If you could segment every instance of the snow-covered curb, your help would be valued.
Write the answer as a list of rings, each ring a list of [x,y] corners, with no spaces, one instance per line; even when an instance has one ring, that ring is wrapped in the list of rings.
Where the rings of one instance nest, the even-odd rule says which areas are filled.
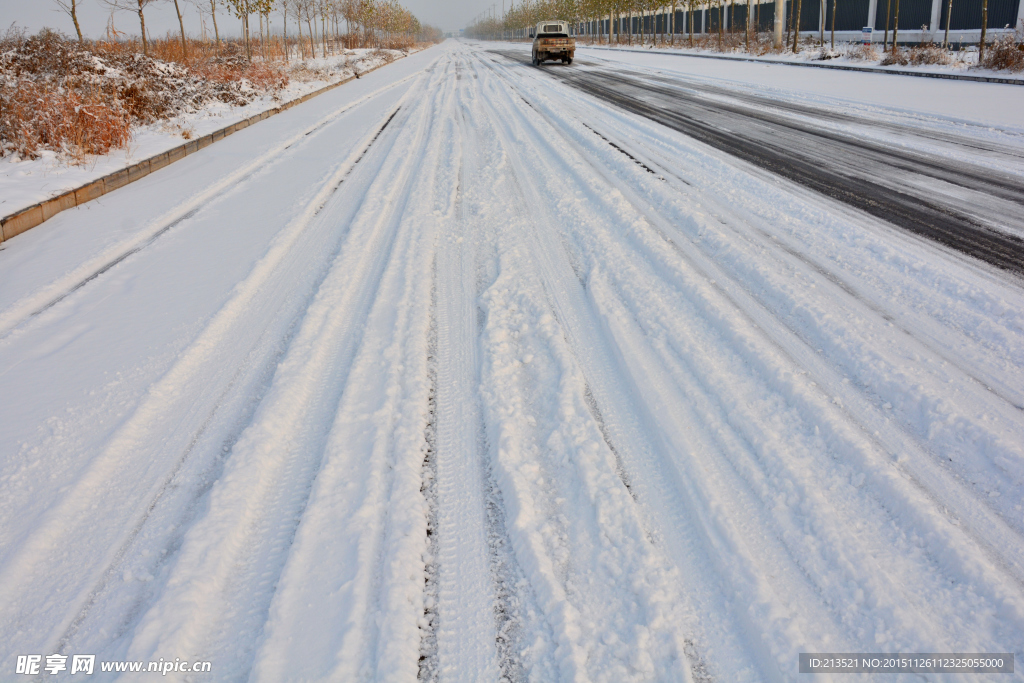
[[[246,106],[215,105],[192,114],[140,128],[134,135],[132,144],[128,149],[93,158],[88,165],[74,166],[63,163],[53,152],[46,152],[38,159],[30,161],[11,159],[0,173],[0,242],[36,226],[58,213],[96,198],[125,185],[199,150],[220,139],[388,64],[378,51],[358,50],[337,58],[309,60],[303,63],[313,69],[333,69],[338,78],[326,80],[292,81],[276,98],[266,96]],[[394,61],[417,50],[391,51]],[[353,53],[359,56],[351,63],[347,60]],[[179,142],[185,135],[189,142]]]

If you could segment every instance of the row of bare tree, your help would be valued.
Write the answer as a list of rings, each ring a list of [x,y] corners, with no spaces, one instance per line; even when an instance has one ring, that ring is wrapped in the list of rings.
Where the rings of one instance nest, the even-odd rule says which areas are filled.
[[[624,19],[629,32],[625,39],[632,44],[633,17],[652,17],[665,12],[664,25],[659,32],[647,27],[649,22],[640,21],[641,32],[654,34],[667,33],[673,43],[678,32],[675,22],[676,6],[688,11],[689,26],[684,26],[682,33],[693,34],[693,11],[703,8],[715,8],[722,17],[728,3],[735,9],[736,0],[521,0],[517,7],[514,1],[501,17],[492,16],[479,19],[466,30],[471,37],[490,38],[507,37],[547,19],[565,20],[574,25],[604,21],[603,25],[611,43],[613,30],[617,35]],[[889,18],[895,8],[892,50],[896,49],[900,0],[887,0],[884,50],[889,48]],[[757,0],[739,0],[748,6],[746,26],[740,30],[757,32],[759,26],[757,13],[762,3]],[[984,57],[988,19],[988,0],[982,0],[980,54]],[[797,51],[800,32],[799,22],[795,22],[791,16],[789,22],[792,33],[792,50]],[[837,0],[829,0],[831,4],[832,42],[834,47]],[[794,0],[791,15],[800,17],[802,0]],[[781,25],[775,28],[775,46],[781,47]],[[953,0],[947,0],[947,16],[952,16]],[[947,22],[943,46],[949,43],[949,22]],[[718,30],[721,35],[723,21],[718,21]],[[787,45],[790,32],[787,28]],[[642,33],[641,41],[647,37]]]
[[[345,34],[358,36],[361,45],[392,44],[395,36],[407,36],[411,40],[417,39],[436,40],[441,34],[436,28],[422,25],[417,18],[395,0],[100,0],[115,11],[123,11],[137,15],[141,31],[143,52],[148,55],[148,43],[144,12],[153,4],[172,2],[179,22],[182,50],[187,61],[188,47],[182,9],[186,2],[194,5],[204,21],[207,17],[211,20],[217,45],[221,43],[217,19],[219,8],[241,22],[241,31],[247,57],[252,58],[250,19],[254,16],[258,19],[261,42],[265,34],[269,42],[271,14],[276,13],[282,16],[286,44],[289,20],[293,21],[297,28],[299,47],[302,57],[306,56],[303,23],[310,43],[310,55],[316,57],[316,44],[320,43],[326,57],[328,36],[340,37],[341,23],[345,22]],[[80,0],[52,0],[72,19],[79,41],[84,41],[78,18]]]

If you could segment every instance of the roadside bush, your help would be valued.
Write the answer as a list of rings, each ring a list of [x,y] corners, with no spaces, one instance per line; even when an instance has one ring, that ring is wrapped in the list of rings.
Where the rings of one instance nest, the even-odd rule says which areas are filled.
[[[882,55],[873,45],[858,44],[858,45],[849,47],[846,54],[847,58],[854,61],[868,61],[872,62],[880,60]]]
[[[1018,29],[1015,35],[1009,34],[996,39],[991,45],[986,47],[984,62],[980,65],[984,68],[998,70],[1008,70],[1012,72],[1018,72],[1024,70],[1024,42],[1022,42],[1022,30]]]
[[[908,61],[910,65],[929,65],[940,64],[945,65],[953,62],[953,57],[949,50],[933,44],[925,44],[910,48],[908,56]]]
[[[85,154],[103,154],[126,145],[131,137],[131,117],[121,105],[108,103],[99,91],[60,90],[53,91],[26,79],[18,79],[13,86],[6,84],[0,91],[0,139],[3,143],[0,156],[14,152],[25,158],[35,158],[42,148],[65,152],[76,160],[81,160]]]
[[[881,65],[885,66],[892,65],[898,65],[905,66],[910,64],[908,51],[900,48],[896,48],[887,52],[881,62]]]
[[[17,30],[10,30],[0,38],[0,157],[15,153],[26,158],[36,158],[44,148],[68,155],[72,160],[81,161],[86,154],[101,154],[129,143],[132,125],[151,123],[198,110],[214,101],[237,106],[247,104],[265,93],[274,93],[288,84],[287,74],[274,65],[237,56],[195,58],[189,65],[153,59],[138,53],[131,42],[100,41],[81,44],[49,29],[29,38]]]
[[[380,58],[386,64],[393,62],[396,56],[391,52],[378,48],[368,53],[368,58]]]

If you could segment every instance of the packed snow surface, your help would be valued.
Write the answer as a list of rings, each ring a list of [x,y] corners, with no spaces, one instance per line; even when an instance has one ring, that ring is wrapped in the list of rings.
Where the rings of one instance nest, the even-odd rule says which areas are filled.
[[[448,41],[329,92],[0,245],[0,679],[13,675],[18,654],[96,654],[99,661],[211,661],[215,681],[797,681],[799,652],[1024,652],[1024,296],[1021,279],[744,162],[551,76],[556,66],[539,69],[490,47]],[[851,85],[847,98],[759,82],[762,66],[730,64],[753,75],[717,81],[734,90],[877,117],[880,132],[910,151],[959,149],[963,160],[996,167],[1017,183],[1024,175],[1024,130],[1000,119],[931,111],[929,100],[855,101],[866,74],[828,74]],[[683,78],[658,62],[643,65],[645,78]],[[599,68],[640,69],[624,54]],[[995,100],[1013,90],[961,88]],[[977,219],[998,223],[1001,203]]]

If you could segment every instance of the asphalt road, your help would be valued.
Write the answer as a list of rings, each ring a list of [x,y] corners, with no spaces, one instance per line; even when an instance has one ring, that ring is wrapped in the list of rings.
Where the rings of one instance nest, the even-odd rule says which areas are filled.
[[[1018,165],[1024,157],[1020,152],[985,143],[972,136],[941,133],[878,120],[830,107],[788,102],[751,90],[745,91],[708,84],[705,79],[635,70],[620,65],[577,58],[572,66],[548,63],[540,67],[549,75],[617,107],[648,118],[753,165],[835,199],[913,233],[935,241],[993,265],[1018,274],[1024,272],[1024,179],[997,169],[1001,161]],[[872,129],[895,140],[921,138],[933,149],[926,152],[919,145],[884,144],[858,132]],[[498,49],[492,51],[515,63],[524,61],[519,50]]]

